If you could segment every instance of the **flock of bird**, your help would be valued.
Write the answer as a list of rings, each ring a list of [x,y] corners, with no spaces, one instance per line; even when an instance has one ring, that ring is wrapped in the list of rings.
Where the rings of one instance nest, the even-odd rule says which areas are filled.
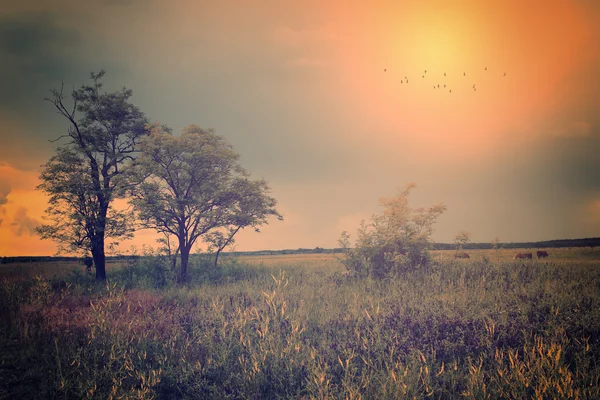
[[[442,88],[441,84],[434,84],[433,87],[435,89],[446,89],[451,93],[452,93],[452,89],[448,87],[446,83],[444,83]],[[407,76],[406,76],[401,80],[401,84],[408,84],[409,80]],[[427,75],[427,70],[424,70],[422,76],[423,80]],[[473,84],[472,88],[474,92],[475,91],[477,90],[476,84]],[[466,72],[463,72],[463,77],[467,77],[467,76]],[[487,65],[484,69],[484,71],[488,71]],[[447,77],[447,73],[445,71],[444,73],[444,77]],[[384,72],[387,72],[387,68],[384,68]],[[506,72],[504,72],[503,76],[506,77]]]

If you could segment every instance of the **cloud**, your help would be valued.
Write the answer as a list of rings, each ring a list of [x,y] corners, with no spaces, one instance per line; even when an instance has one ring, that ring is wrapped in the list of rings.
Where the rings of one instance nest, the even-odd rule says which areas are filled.
[[[41,137],[35,137],[41,134],[48,134],[49,132],[45,130],[41,132],[28,126],[28,122],[19,120],[10,115],[10,112],[6,112],[0,109],[0,172],[4,177],[9,179],[15,174],[16,170],[33,172],[38,170],[40,166],[46,162],[50,155],[55,145],[49,141]],[[57,131],[56,137],[60,135]]]
[[[30,236],[37,235],[36,228],[41,224],[37,219],[29,217],[27,214],[27,209],[24,207],[19,207],[15,213],[13,220],[10,225],[12,232],[17,236],[21,236],[26,235]]]
[[[2,202],[2,198],[8,196],[9,193],[12,193],[11,198],[19,191],[27,191],[34,190],[39,183],[38,176],[39,174],[37,170],[31,170],[27,168],[20,168],[17,166],[4,162],[6,163],[0,163],[0,203]],[[4,154],[0,151],[0,157]]]
[[[0,207],[8,202],[7,197],[9,193],[10,195],[11,190],[11,186],[8,182],[4,181],[0,181]]]
[[[2,206],[8,202],[8,198],[7,198],[11,191],[11,187],[9,183],[5,181],[0,181],[0,216],[2,216],[6,215],[6,209]],[[0,226],[1,226],[4,219],[5,218],[1,218],[0,221]]]
[[[81,50],[79,31],[65,26],[59,20],[59,15],[48,12],[38,11],[13,12],[0,13],[0,84],[0,136],[2,140],[0,147],[0,160],[22,169],[36,169],[48,155],[53,146],[46,139],[54,139],[64,133],[67,123],[56,114],[54,107],[43,99],[49,95],[48,89],[60,87],[60,81],[80,83],[93,68],[88,67],[89,59]],[[69,85],[64,88],[68,94],[73,86]]]
[[[32,98],[32,94],[36,93],[45,82],[59,82],[66,77],[72,76],[80,63],[78,59],[71,50],[75,50],[79,41],[79,36],[77,32],[59,26],[56,18],[51,13],[35,12],[26,12],[0,15],[0,56],[3,61],[0,65],[0,85],[4,88],[0,94],[0,106],[18,111],[22,107],[40,103],[41,98]]]

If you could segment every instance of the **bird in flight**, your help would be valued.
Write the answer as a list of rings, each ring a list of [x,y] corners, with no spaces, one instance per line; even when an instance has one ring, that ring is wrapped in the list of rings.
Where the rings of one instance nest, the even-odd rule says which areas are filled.
[[[449,93],[452,93],[452,90],[449,90]]]
[[[388,69],[384,69],[384,72],[388,71],[386,70]]]
[[[504,76],[506,76],[506,72],[504,72]]]
[[[487,70],[487,65],[485,68],[486,72]]]
[[[463,76],[466,76],[466,72],[462,73],[465,75]]]
[[[403,80],[401,80],[401,85],[403,82]]]
[[[427,70],[425,70],[424,72],[426,75],[427,71]]]
[[[444,73],[444,76],[446,76],[446,73]]]

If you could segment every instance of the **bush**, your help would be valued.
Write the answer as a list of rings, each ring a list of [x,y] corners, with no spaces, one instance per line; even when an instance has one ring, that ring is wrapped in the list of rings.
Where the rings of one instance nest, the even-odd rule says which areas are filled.
[[[384,209],[383,214],[373,216],[370,223],[363,221],[357,232],[357,238],[354,248],[350,248],[350,236],[347,232],[343,232],[339,243],[345,250],[346,256],[342,261],[351,275],[363,277],[370,276],[376,278],[382,278],[396,275],[427,266],[431,261],[428,253],[431,243],[430,237],[433,231],[433,225],[446,208],[442,203],[428,208],[412,209],[408,204],[408,197],[415,184],[410,184],[396,196],[392,198],[382,198],[380,202]]]

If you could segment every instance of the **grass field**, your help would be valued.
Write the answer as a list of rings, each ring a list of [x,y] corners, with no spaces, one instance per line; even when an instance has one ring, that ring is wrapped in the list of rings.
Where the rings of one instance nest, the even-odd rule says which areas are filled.
[[[343,275],[344,268],[335,254],[225,257],[218,271],[209,270],[210,262],[193,257],[190,284],[183,288],[172,285],[170,272],[159,259],[142,258],[135,264],[117,264],[108,266],[109,283],[101,286],[85,273],[82,265],[49,263],[0,265],[0,398],[191,398],[372,398],[600,398],[600,250],[584,249],[549,249],[550,257],[544,260],[513,261],[514,249],[468,251],[471,260],[453,260],[453,251],[432,252],[436,263],[427,270],[417,270],[392,281],[354,280]]]

